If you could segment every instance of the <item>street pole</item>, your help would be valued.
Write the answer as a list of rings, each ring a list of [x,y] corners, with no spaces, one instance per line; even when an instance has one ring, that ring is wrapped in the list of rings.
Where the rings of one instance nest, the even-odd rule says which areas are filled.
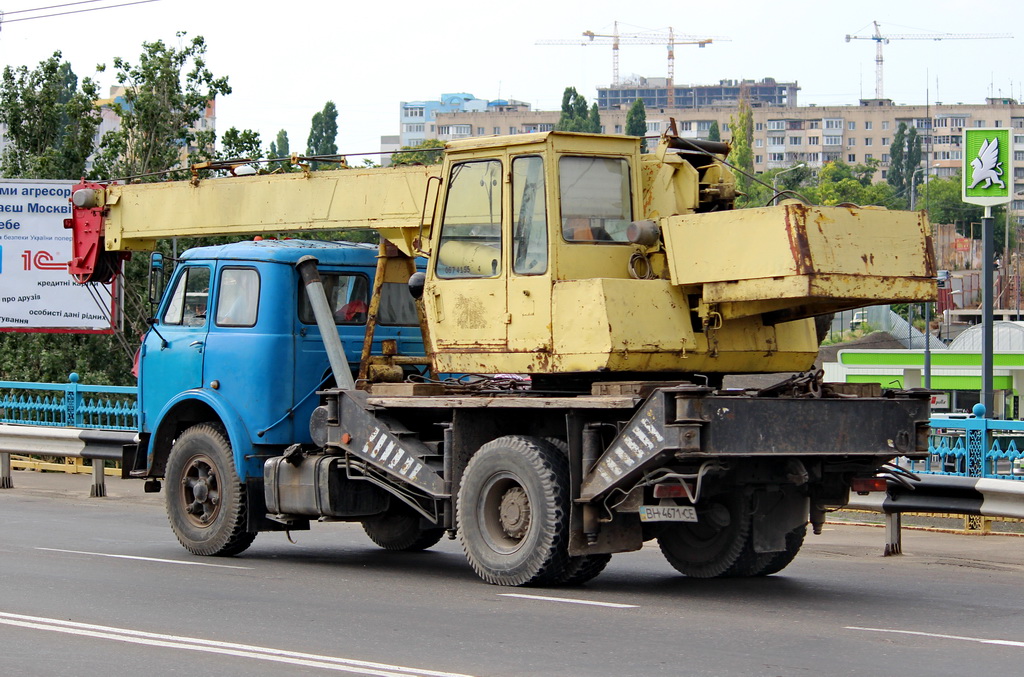
[[[931,356],[930,341],[931,337],[930,328],[931,315],[930,302],[925,300],[925,309],[924,313],[925,323],[925,337],[924,360],[924,381],[923,385],[925,389],[931,389]]]
[[[982,347],[982,374],[981,401],[985,408],[987,418],[992,418],[994,413],[993,405],[994,399],[993,376],[993,301],[994,225],[994,220],[992,216],[991,206],[986,205],[982,222],[982,240],[983,250],[982,265],[983,269],[982,282],[982,334],[983,338]]]

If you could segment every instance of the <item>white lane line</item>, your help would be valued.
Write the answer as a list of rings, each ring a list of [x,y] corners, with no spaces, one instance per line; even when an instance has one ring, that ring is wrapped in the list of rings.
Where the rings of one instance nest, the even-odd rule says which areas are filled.
[[[885,633],[901,634],[926,637],[940,639],[947,639],[965,641],[988,644],[1017,647],[1024,647],[1024,641],[1019,641],[979,638],[974,637],[962,636],[915,631],[851,626],[846,626],[845,629],[852,630]]]
[[[146,632],[136,630],[0,612],[0,624],[149,646],[179,649],[246,658],[380,677],[472,677],[464,674],[430,670],[329,656],[296,652],[257,646]]]
[[[638,608],[638,605],[604,602],[586,600],[570,598],[563,598],[524,594],[508,593],[499,593],[499,596],[545,601],[607,607],[614,608]]]
[[[245,570],[253,570],[255,567],[237,566],[186,561],[135,556],[116,554],[81,551],[40,547],[37,547],[36,550],[74,554],[102,557],[114,558],[181,565],[197,566],[221,568]]]

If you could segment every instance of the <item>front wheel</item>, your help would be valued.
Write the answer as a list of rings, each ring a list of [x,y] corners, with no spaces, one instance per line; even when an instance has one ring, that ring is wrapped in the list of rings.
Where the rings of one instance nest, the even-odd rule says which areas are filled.
[[[256,533],[246,531],[246,493],[235,469],[231,447],[224,429],[217,424],[199,424],[189,428],[180,435],[172,447],[167,461],[166,484],[166,508],[170,524],[180,543],[192,554],[207,556],[231,556],[244,551],[254,540]]]
[[[468,561],[480,578],[495,585],[517,586],[555,582],[563,576],[568,560],[569,505],[568,460],[557,448],[539,438],[512,435],[499,438],[482,446],[467,464],[458,495],[457,518],[459,535]]]

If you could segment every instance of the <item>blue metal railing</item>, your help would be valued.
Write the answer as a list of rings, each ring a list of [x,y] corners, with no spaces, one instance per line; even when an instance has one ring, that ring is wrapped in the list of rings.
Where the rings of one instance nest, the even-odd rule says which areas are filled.
[[[79,384],[79,374],[71,373],[67,384],[0,381],[0,423],[64,427],[70,427],[133,431],[139,428],[138,391],[136,387],[116,386],[90,386]]]
[[[973,409],[974,417],[958,419],[944,418],[932,418],[930,422],[932,430],[929,440],[929,458],[922,461],[908,461],[907,468],[916,473],[935,474],[969,477],[1024,480],[1024,431],[1024,421],[996,420],[984,418],[985,406],[979,403]]]

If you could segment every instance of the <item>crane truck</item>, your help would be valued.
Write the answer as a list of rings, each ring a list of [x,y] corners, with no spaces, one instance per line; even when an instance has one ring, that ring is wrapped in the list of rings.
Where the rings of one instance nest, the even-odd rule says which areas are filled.
[[[892,458],[927,453],[928,393],[827,384],[814,369],[822,316],[867,304],[933,299],[935,271],[928,224],[922,214],[851,205],[815,206],[792,200],[761,208],[735,209],[736,175],[725,162],[728,144],[664,135],[656,151],[644,155],[635,137],[550,132],[450,141],[440,166],[361,168],[123,185],[83,182],[72,192],[73,274],[82,283],[110,279],[128,254],[173,236],[274,235],[356,227],[377,229],[381,237],[361,350],[341,345],[338,317],[352,296],[326,246],[280,239],[188,254],[177,263],[140,354],[142,424],[138,444],[125,449],[124,473],[165,494],[170,525],[184,548],[198,555],[236,555],[262,531],[307,529],[312,521],[359,521],[374,543],[395,551],[428,549],[446,535],[459,539],[472,570],[489,583],[513,586],[579,584],[599,575],[614,553],[633,551],[655,538],[669,563],[686,577],[761,576],[781,571],[797,555],[809,527],[819,533],[827,511],[846,505],[851,491],[883,490]],[[389,304],[404,303],[417,318],[426,356],[410,355],[395,339],[375,340]],[[768,389],[724,388],[725,374],[794,373]],[[229,320],[228,304],[245,295],[242,318]],[[419,362],[432,378],[403,379]],[[384,293],[408,282],[409,297]]]

